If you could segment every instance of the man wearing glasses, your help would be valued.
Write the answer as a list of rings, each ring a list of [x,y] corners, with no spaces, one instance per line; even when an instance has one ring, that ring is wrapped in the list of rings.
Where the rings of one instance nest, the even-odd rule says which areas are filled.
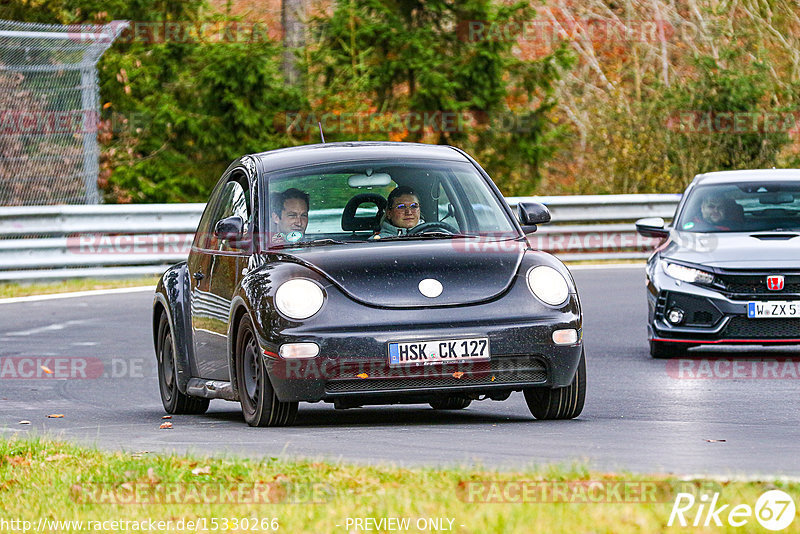
[[[420,211],[419,200],[416,194],[412,188],[407,186],[398,186],[388,195],[386,212],[382,218],[378,234],[373,237],[377,239],[381,238],[402,236],[407,235],[409,230],[412,229],[420,223]]]

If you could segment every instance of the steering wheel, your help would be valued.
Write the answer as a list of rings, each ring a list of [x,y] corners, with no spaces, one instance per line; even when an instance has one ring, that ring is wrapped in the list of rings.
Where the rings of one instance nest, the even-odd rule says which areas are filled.
[[[447,223],[439,221],[435,221],[433,222],[423,223],[409,230],[407,235],[415,235],[424,233],[433,230],[446,232],[444,233],[455,234],[460,233],[457,229]]]

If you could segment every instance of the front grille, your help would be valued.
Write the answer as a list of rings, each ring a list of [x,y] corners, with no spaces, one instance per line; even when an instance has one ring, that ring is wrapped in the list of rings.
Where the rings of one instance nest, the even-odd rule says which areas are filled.
[[[785,294],[800,293],[800,275],[785,275],[785,282],[784,289],[779,291],[773,291],[768,289],[766,279],[769,274],[781,274],[778,272],[773,273],[755,274],[717,274],[715,277],[715,287],[728,294],[752,295],[778,295]]]
[[[707,311],[698,311],[693,314],[692,324],[703,325],[711,325],[714,319],[713,314]]]
[[[409,368],[408,373],[413,376],[396,376],[384,378],[373,378],[337,380],[327,381],[326,392],[333,393],[403,390],[421,388],[456,387],[470,385],[494,385],[501,384],[546,382],[547,372],[544,363],[537,359],[528,357],[508,357],[493,359],[490,365],[478,366],[473,368],[461,367],[463,374],[457,379],[450,368],[425,368],[421,377],[419,368]]]
[[[725,337],[733,339],[800,339],[800,319],[751,319],[744,317],[738,316],[732,318],[724,332]]]
[[[662,291],[659,295],[656,302],[654,314],[657,319],[662,319],[664,318],[667,300],[667,292]]]

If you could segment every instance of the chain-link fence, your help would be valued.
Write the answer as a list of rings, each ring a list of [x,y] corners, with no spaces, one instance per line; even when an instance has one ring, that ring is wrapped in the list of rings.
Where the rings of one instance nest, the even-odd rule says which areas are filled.
[[[0,20],[0,206],[89,203],[99,203],[97,188],[98,160],[97,128],[99,115],[99,93],[96,69],[96,63],[125,27],[125,23],[116,22],[103,26],[67,26],[25,23]]]

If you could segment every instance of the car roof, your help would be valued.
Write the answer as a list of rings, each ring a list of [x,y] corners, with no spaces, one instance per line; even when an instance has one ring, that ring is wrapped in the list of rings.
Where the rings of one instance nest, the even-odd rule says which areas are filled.
[[[693,183],[697,185],[711,185],[731,183],[738,183],[756,181],[771,181],[794,180],[800,180],[800,169],[754,169],[750,170],[743,170],[721,171],[707,173],[698,175],[694,178]]]
[[[379,159],[430,159],[468,162],[469,160],[462,152],[452,146],[415,143],[387,142],[363,142],[343,142],[305,145],[274,150],[251,155],[260,160],[263,170],[270,171],[308,165],[360,160]]]

